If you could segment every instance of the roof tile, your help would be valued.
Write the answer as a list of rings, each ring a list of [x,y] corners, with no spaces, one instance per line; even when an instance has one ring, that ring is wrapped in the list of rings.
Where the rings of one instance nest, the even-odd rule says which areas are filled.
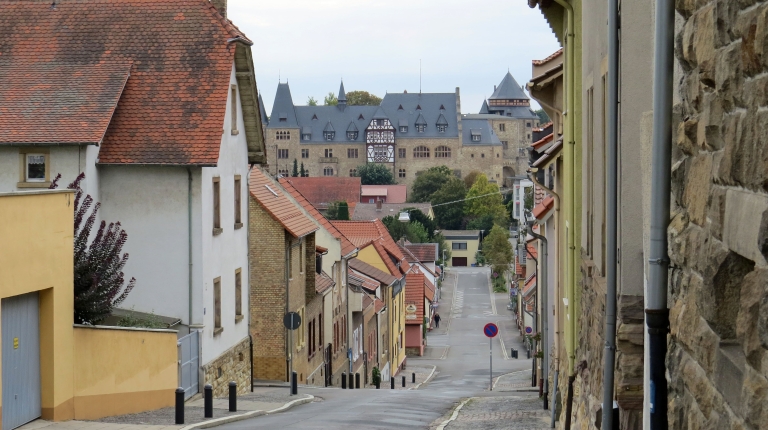
[[[291,177],[288,178],[294,187],[310,202],[318,209],[323,210],[327,208],[329,203],[337,201],[345,201],[349,203],[356,203],[360,200],[361,184],[361,179],[358,177]]]
[[[291,201],[283,189],[273,180],[259,168],[253,168],[250,173],[249,182],[249,187],[250,195],[257,200],[262,207],[269,212],[274,219],[282,224],[287,231],[295,237],[302,237],[318,229],[316,225],[309,216],[305,215],[296,204]]]

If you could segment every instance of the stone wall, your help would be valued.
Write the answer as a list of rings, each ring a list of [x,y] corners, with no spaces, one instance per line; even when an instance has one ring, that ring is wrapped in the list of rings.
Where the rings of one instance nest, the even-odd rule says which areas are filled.
[[[670,333],[666,362],[669,381],[669,428],[764,428],[768,422],[768,230],[768,112],[765,108],[768,103],[768,3],[751,0],[676,1],[676,7],[684,22],[676,38],[676,55],[683,73],[675,79],[680,83],[677,130],[673,155],[673,214],[668,231],[670,259]]]
[[[237,384],[237,393],[242,395],[251,391],[251,381],[250,340],[247,336],[237,344],[203,367],[204,379],[204,383],[212,385],[214,397],[224,397],[228,396],[229,390],[228,386],[230,381],[235,381]]]

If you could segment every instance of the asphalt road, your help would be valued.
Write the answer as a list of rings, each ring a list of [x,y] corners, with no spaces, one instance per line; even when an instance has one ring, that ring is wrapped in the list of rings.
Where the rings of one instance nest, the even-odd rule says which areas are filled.
[[[506,298],[504,294],[493,294],[490,289],[488,268],[454,268],[449,271],[450,277],[444,285],[438,310],[442,318],[441,327],[428,334],[425,356],[421,358],[408,357],[408,364],[435,365],[437,369],[432,379],[417,390],[387,390],[382,383],[382,390],[343,390],[336,388],[302,388],[302,392],[314,395],[319,401],[297,407],[285,413],[263,416],[218,427],[226,430],[263,428],[318,429],[328,428],[339,429],[425,429],[440,423],[462,399],[474,396],[497,396],[496,392],[489,391],[490,379],[490,347],[492,343],[493,377],[516,371],[530,369],[532,361],[508,359],[510,344],[519,342],[518,335],[512,331],[512,313],[506,309]],[[501,327],[501,334],[491,341],[483,334],[483,326],[492,321]],[[524,397],[531,393],[520,393]]]

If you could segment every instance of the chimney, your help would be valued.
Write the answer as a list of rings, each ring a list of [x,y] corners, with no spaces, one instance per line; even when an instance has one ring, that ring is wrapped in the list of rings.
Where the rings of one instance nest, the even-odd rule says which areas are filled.
[[[498,86],[494,85],[494,93],[496,91],[497,87]]]
[[[219,13],[225,18],[227,18],[227,0],[210,0],[211,2]]]
[[[379,197],[376,202],[376,209],[377,211],[381,211],[382,209],[382,201]]]

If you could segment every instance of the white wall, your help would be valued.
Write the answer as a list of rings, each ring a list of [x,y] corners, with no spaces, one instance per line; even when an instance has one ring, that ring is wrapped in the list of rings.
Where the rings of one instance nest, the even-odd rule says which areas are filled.
[[[45,146],[39,148],[49,152],[49,158],[50,180],[54,179],[57,173],[61,173],[62,177],[58,183],[60,188],[64,188],[87,168],[87,153],[98,153],[98,147],[91,145],[89,146]],[[5,192],[29,190],[16,188],[20,178],[20,171],[19,146],[12,147],[0,146],[0,192]],[[85,184],[83,188],[85,192],[91,194],[95,200],[98,194],[92,185]],[[96,178],[96,173],[86,170],[86,182]]]

